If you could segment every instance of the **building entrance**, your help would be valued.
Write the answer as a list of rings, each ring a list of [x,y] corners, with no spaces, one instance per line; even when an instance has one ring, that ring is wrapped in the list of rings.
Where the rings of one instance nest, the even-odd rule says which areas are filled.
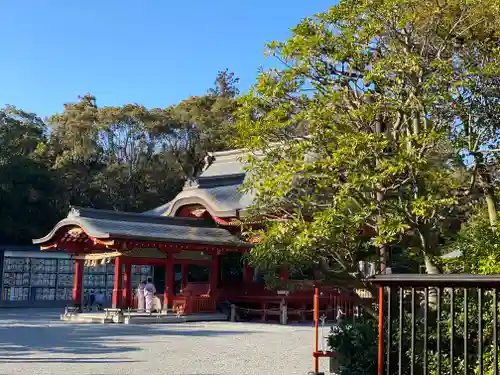
[[[154,283],[157,293],[158,294],[163,294],[165,290],[165,279],[166,267],[161,265],[157,265],[159,266],[154,266],[153,281],[153,285]]]

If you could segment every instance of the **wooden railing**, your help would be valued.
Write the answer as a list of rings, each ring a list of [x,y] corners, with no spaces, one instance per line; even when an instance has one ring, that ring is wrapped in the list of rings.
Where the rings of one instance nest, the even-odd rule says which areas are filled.
[[[212,313],[216,312],[216,298],[208,296],[177,296],[173,298],[173,302],[172,306],[174,311],[181,314],[206,313]]]
[[[215,298],[211,297],[192,297],[193,311],[193,313],[201,313],[208,312],[212,313],[216,311],[216,302]]]
[[[261,321],[266,321],[268,316],[280,316],[280,305],[287,305],[288,316],[292,316],[300,321],[312,320],[313,314],[313,303],[312,293],[304,293],[300,294],[280,295],[264,295],[266,296],[246,295],[233,296],[230,300],[237,308],[239,315],[250,317],[260,317]],[[331,292],[327,291],[319,297],[320,310],[326,315],[329,320],[334,320],[339,317],[351,317],[357,314],[358,310],[357,304],[351,296],[337,292]]]

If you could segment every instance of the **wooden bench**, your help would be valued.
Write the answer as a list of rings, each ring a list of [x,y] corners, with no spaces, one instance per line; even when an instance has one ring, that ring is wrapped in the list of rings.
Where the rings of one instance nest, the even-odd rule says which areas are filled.
[[[122,318],[123,318],[123,310],[120,308],[105,308],[104,311],[105,315],[105,319],[107,319],[114,316],[118,316]]]
[[[66,316],[76,314],[81,312],[81,308],[78,306],[66,306],[65,309],[64,315]]]
[[[172,305],[172,309],[180,315],[205,312],[216,312],[216,295],[211,291],[209,283],[188,283],[184,289],[183,288],[178,296],[173,297]]]

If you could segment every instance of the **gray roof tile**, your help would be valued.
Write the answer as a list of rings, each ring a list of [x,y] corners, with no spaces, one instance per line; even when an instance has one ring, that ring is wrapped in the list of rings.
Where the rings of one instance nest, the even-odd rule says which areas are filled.
[[[254,195],[251,193],[241,191],[241,187],[247,177],[245,170],[245,164],[243,158],[246,153],[242,150],[227,151],[212,153],[213,161],[201,175],[194,181],[188,181],[185,186],[182,192],[177,195],[173,200],[154,209],[146,212],[143,214],[155,216],[174,216],[180,205],[197,203],[203,205],[212,215],[222,217],[232,217],[239,216],[239,212],[246,209],[253,203]]]
[[[122,213],[110,211],[78,208],[73,208],[66,218],[60,221],[48,235],[42,238],[33,240],[33,244],[42,244],[51,241],[58,231],[63,227],[80,226],[89,236],[102,239],[109,238],[129,239],[185,243],[191,243],[233,246],[244,246],[245,243],[225,229],[214,226],[208,223],[204,223],[194,219],[189,219],[153,216],[129,213]]]

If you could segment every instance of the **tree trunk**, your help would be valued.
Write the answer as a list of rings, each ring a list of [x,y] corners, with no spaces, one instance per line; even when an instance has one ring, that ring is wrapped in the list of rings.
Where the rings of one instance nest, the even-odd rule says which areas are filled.
[[[438,301],[438,292],[437,288],[433,287],[429,287],[428,301],[429,310],[434,311],[437,309]],[[437,266],[433,263],[431,258],[426,254],[424,256],[424,260],[427,274],[441,274],[441,272]]]
[[[441,272],[437,266],[433,263],[431,258],[426,254],[425,256],[424,254],[424,260],[427,274],[441,274]]]
[[[378,313],[373,308],[373,302],[377,295],[377,288],[373,285],[360,278],[346,272],[341,275],[331,270],[324,260],[320,260],[319,265],[319,270],[327,280],[341,280],[341,284],[337,285],[338,289],[353,298],[353,301],[362,307],[363,311],[375,319],[378,319]],[[371,294],[372,298],[363,298],[355,292],[355,289],[364,290],[368,291]]]
[[[440,269],[433,263],[432,258],[428,255],[430,254],[429,249],[428,233],[425,228],[418,228],[422,251],[424,258],[424,262],[427,274],[441,274]],[[433,312],[437,308],[438,300],[438,295],[437,288],[433,287],[429,287],[429,297],[428,301],[429,307]]]
[[[477,169],[480,182],[487,205],[488,214],[491,227],[494,232],[497,227],[498,219],[496,203],[497,203],[495,197],[490,174],[484,162],[484,156],[479,153],[475,153],[475,157],[477,165]]]
[[[380,265],[380,273],[382,274],[386,273],[386,269],[388,262],[389,250],[388,252],[389,247],[386,243],[379,246],[378,253]],[[381,135],[386,132],[386,127],[379,115],[375,123],[375,132]],[[379,186],[379,189],[376,193],[376,199],[379,204],[381,204],[385,198],[383,193],[381,192]],[[377,220],[379,223],[382,219],[382,217],[380,214]],[[381,160],[377,160],[376,163],[379,164]],[[378,232],[378,226],[377,229]]]
[[[491,227],[496,229],[498,221],[496,207],[496,203],[494,195],[490,192],[485,191],[484,196],[485,194],[485,199],[487,204],[488,214]]]

